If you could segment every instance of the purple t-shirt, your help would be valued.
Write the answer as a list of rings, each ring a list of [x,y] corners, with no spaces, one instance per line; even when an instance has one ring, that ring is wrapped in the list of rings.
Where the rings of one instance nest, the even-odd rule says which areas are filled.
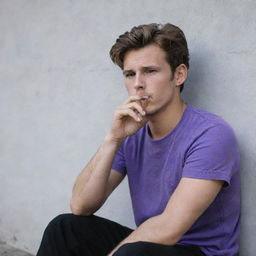
[[[240,194],[239,151],[233,131],[227,123],[219,117],[215,115],[188,105],[184,112],[180,121],[174,129],[165,137],[159,140],[154,140],[149,136],[147,124],[134,135],[126,138],[120,149],[117,153],[113,163],[112,168],[120,173],[127,174],[135,220],[137,226],[149,218],[158,215],[163,212],[170,197],[174,191],[182,177],[225,181],[224,185],[214,201],[192,226],[182,237],[178,243],[183,244],[199,246],[204,253],[208,256],[231,256],[238,255],[238,245],[240,208]]]

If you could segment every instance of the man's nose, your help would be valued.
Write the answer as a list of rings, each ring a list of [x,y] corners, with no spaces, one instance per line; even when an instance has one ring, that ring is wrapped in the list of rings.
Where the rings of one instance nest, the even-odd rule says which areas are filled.
[[[136,74],[134,82],[134,88],[137,90],[146,88],[145,87],[145,82],[142,74]]]

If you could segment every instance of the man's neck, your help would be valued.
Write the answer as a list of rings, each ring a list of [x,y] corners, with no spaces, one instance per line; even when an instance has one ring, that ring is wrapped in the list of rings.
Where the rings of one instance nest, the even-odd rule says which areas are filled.
[[[186,105],[180,97],[177,101],[178,102],[173,102],[170,106],[163,111],[159,113],[155,116],[151,118],[150,118],[149,122],[150,134],[152,138],[152,139],[157,140],[162,138],[169,134],[176,126],[179,123],[186,108]]]

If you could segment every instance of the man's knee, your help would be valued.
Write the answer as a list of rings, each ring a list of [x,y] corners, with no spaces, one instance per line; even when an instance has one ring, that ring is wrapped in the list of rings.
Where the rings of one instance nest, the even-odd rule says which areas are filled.
[[[45,232],[46,234],[59,232],[60,231],[64,232],[69,230],[71,229],[75,231],[76,229],[80,229],[82,224],[83,228],[85,228],[90,225],[91,225],[92,219],[94,217],[90,216],[86,217],[87,216],[79,216],[72,214],[60,214],[50,221],[48,225],[45,230]]]
[[[136,242],[132,243],[128,243],[123,245],[115,252],[113,256],[132,256],[130,255],[137,256],[141,256],[146,255],[145,247],[143,242]]]
[[[50,232],[54,230],[58,227],[64,223],[68,222],[72,217],[72,214],[61,214],[57,216],[51,220],[47,226],[45,231],[48,232]]]

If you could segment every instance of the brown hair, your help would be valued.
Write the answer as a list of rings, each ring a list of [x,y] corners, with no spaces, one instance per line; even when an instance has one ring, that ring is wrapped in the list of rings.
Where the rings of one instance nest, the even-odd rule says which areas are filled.
[[[168,23],[164,25],[153,23],[151,24],[142,25],[135,27],[133,27],[130,32],[126,32],[118,37],[115,43],[112,47],[110,51],[110,56],[113,62],[123,69],[123,63],[125,55],[129,50],[142,48],[146,46],[151,44],[155,44],[165,51],[166,55],[166,59],[170,66],[173,73],[180,64],[185,64],[189,70],[189,53],[185,36],[182,30],[176,26]],[[183,83],[180,87],[180,93],[183,89]]]

